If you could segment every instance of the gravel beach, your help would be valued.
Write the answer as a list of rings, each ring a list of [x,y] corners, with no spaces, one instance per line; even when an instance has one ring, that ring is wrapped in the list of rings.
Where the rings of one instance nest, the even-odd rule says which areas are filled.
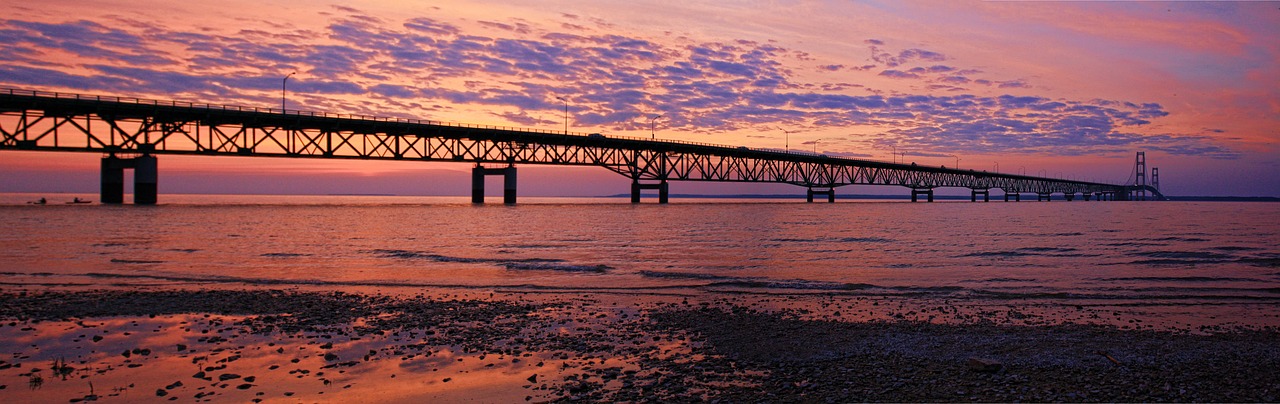
[[[171,290],[9,289],[0,293],[0,402],[73,402],[115,399],[173,401],[358,401],[411,402],[470,399],[493,402],[598,401],[842,402],[854,401],[1075,401],[1272,402],[1280,398],[1280,331],[1267,327],[1240,327],[1205,330],[1124,329],[1111,325],[1052,322],[1036,325],[1007,321],[1025,314],[973,319],[971,310],[934,309],[930,316],[892,314],[888,318],[859,318],[853,309],[881,303],[846,299],[840,309],[813,310],[832,303],[832,296],[806,296],[777,299],[808,304],[767,304],[769,299],[731,295],[530,293],[495,290],[436,290],[412,294],[372,290],[341,292],[315,289]]]

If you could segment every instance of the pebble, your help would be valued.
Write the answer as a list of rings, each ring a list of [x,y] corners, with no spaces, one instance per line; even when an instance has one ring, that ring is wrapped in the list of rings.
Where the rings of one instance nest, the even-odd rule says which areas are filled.
[[[932,392],[957,393],[956,399],[984,401],[1060,401],[1064,399],[1122,401],[1263,401],[1275,395],[1274,380],[1261,375],[1220,370],[1277,362],[1276,330],[1224,335],[1214,338],[1078,326],[997,326],[993,324],[945,325],[909,320],[927,312],[952,313],[955,309],[900,308],[894,313],[908,320],[876,322],[831,319],[813,311],[790,311],[770,305],[812,298],[788,296],[756,300],[733,295],[712,304],[703,301],[691,306],[636,303],[633,316],[601,315],[598,302],[566,297],[563,305],[522,306],[495,301],[399,299],[362,295],[268,291],[251,300],[285,316],[244,314],[265,312],[256,306],[235,312],[252,320],[225,327],[221,309],[213,310],[208,329],[226,335],[281,335],[281,343],[331,338],[340,344],[365,338],[380,346],[381,358],[372,349],[368,360],[429,360],[446,375],[462,367],[480,373],[469,364],[438,362],[446,348],[460,359],[494,355],[498,362],[522,352],[532,361],[561,359],[564,373],[543,375],[540,387],[537,373],[527,377],[529,390],[543,399],[602,401],[710,401],[733,402],[780,401],[937,401]],[[1093,351],[1100,347],[1119,354],[1127,367],[1114,366]],[[1001,310],[991,315],[1035,319],[1032,309]],[[839,297],[827,296],[846,318],[860,318],[860,310],[839,305]],[[333,375],[348,366],[369,366],[355,361],[324,366]],[[396,318],[380,318],[381,304],[396,304]],[[176,305],[188,304],[198,292],[175,293]],[[973,354],[997,351],[1007,364]],[[257,379],[249,375],[236,389],[252,388]],[[136,347],[121,354],[147,356],[152,352]],[[354,317],[361,319],[361,329],[344,328]],[[303,350],[301,357],[315,363],[315,350]],[[247,371],[246,359],[235,363],[230,370]],[[207,298],[209,302],[237,302],[243,299]],[[227,340],[209,337],[201,343],[218,344]],[[378,339],[376,329],[397,336]],[[218,381],[241,378],[225,372]],[[197,352],[210,348],[195,342]],[[204,371],[192,377],[209,380]],[[352,399],[337,391],[337,400]],[[333,341],[319,347],[330,350]],[[367,368],[354,367],[352,375]]]
[[[970,357],[967,361],[967,365],[969,369],[978,372],[993,373],[999,371],[1003,366],[1001,362],[989,359],[974,357]]]

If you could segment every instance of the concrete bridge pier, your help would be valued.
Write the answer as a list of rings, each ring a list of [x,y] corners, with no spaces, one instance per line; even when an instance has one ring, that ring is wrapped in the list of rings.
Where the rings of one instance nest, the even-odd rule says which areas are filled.
[[[1010,196],[1014,196],[1015,202],[1020,202],[1020,193],[1014,192],[1008,192],[1006,191],[1004,195],[1004,200],[1005,202],[1009,202],[1010,198]]]
[[[984,202],[989,202],[989,197],[990,189],[984,189],[980,190],[978,189],[972,189],[971,198],[971,202],[976,202],[978,194],[982,194]],[[1007,195],[1006,200],[1007,202]]]
[[[142,205],[153,205],[157,203],[158,195],[158,166],[156,157],[149,155],[143,155],[136,158],[134,177],[135,182],[134,191],[134,203]]]
[[[820,189],[815,190],[813,187],[809,187],[807,191],[807,202],[811,203],[815,201],[814,197],[817,196],[826,195],[829,203],[835,203],[835,187],[828,188],[824,190]]]
[[[633,204],[641,202],[641,191],[645,189],[655,189],[659,191],[659,204],[669,204],[669,184],[665,179],[656,184],[641,184],[638,179],[633,178],[631,189],[631,201]]]
[[[101,168],[100,201],[105,204],[122,204],[124,200],[124,169],[134,169],[134,203],[140,205],[153,205],[157,203],[158,197],[158,165],[157,158],[146,154],[132,158],[122,158],[112,154],[101,159]]]
[[[486,168],[479,164],[473,168],[472,175],[472,203],[477,204],[483,204],[485,196],[485,177],[492,175],[502,175],[504,178],[504,185],[503,204],[515,204],[517,199],[517,170],[514,166],[510,166],[503,168]]]
[[[1086,191],[1081,194],[1085,202],[1086,201],[1087,202],[1091,200],[1092,195],[1091,193]]]
[[[1074,200],[1075,196],[1075,193],[1064,193],[1064,196],[1065,200],[1069,202]]]
[[[1037,201],[1049,201],[1053,200],[1051,198],[1052,194],[1051,193],[1047,193],[1037,192]]]
[[[926,195],[928,202],[934,202],[934,193],[932,188],[927,189],[912,189],[912,202],[918,202],[918,195]]]
[[[124,170],[127,165],[123,159],[110,155],[101,159],[100,201],[104,204],[122,204],[124,191]]]

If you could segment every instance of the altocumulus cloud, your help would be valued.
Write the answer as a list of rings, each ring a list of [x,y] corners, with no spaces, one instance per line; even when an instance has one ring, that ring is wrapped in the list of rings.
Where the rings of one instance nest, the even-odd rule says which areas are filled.
[[[597,32],[575,24],[552,31],[522,22],[485,21],[482,36],[453,23],[421,16],[388,22],[344,7],[322,31],[277,33],[248,29],[232,33],[184,31],[157,26],[137,32],[111,27],[110,21],[79,20],[55,23],[0,20],[0,50],[14,56],[0,62],[0,79],[13,85],[53,87],[163,97],[184,96],[212,102],[266,103],[278,94],[280,72],[303,71],[289,89],[314,97],[312,104],[359,113],[375,113],[370,103],[418,109],[401,114],[431,113],[430,104],[490,106],[495,117],[520,124],[549,125],[563,105],[556,97],[567,96],[578,124],[621,130],[646,128],[649,115],[663,112],[670,128],[711,134],[784,125],[795,127],[847,127],[870,125],[887,128],[875,142],[951,152],[1055,153],[1080,154],[1142,148],[1176,154],[1234,158],[1238,154],[1206,137],[1186,134],[1139,134],[1139,129],[1168,114],[1159,104],[1109,100],[1072,100],[1030,96],[966,94],[965,85],[977,85],[989,89],[1028,89],[1031,85],[1020,79],[981,78],[982,71],[958,67],[942,52],[916,48],[890,50],[884,40],[866,39],[873,64],[855,67],[815,62],[804,69],[842,75],[853,72],[933,85],[949,95],[896,93],[866,94],[859,85],[798,82],[789,65],[809,56],[771,44],[748,41],[660,43],[645,38]],[[75,55],[66,62],[40,61],[40,56],[54,51]],[[323,95],[357,95],[374,103],[324,99]]]

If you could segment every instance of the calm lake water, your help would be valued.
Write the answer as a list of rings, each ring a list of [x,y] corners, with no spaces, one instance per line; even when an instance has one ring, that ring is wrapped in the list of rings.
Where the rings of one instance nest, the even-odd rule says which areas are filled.
[[[92,195],[54,195],[46,206],[25,205],[39,195],[8,194],[0,198],[0,219],[7,228],[0,235],[0,282],[7,285],[186,285],[233,284],[496,288],[503,290],[656,293],[673,290],[741,294],[831,294],[1028,304],[1137,306],[1179,308],[1182,315],[1218,316],[1229,305],[1237,323],[1276,323],[1280,291],[1280,204],[1209,202],[942,202],[928,203],[843,201],[833,204],[792,201],[678,200],[669,205],[631,205],[624,199],[575,199],[523,198],[518,206],[470,205],[465,198],[344,196],[226,196],[162,195],[162,206],[65,205],[73,196],[97,199]]]

